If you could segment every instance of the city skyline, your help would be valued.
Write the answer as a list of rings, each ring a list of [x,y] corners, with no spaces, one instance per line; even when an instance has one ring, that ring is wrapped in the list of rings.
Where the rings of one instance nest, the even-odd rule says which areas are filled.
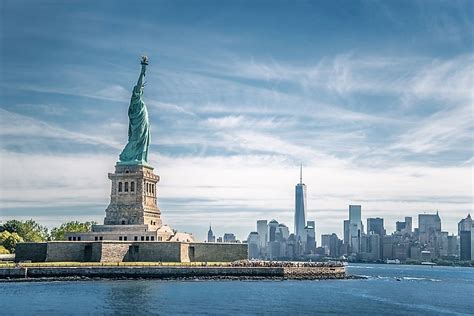
[[[472,47],[474,25],[467,2],[441,3],[406,2],[402,5],[387,3],[299,3],[288,7],[279,2],[233,3],[223,8],[203,1],[200,6],[143,2],[147,10],[132,12],[127,4],[102,2],[94,7],[83,3],[29,3],[17,1],[4,4],[1,62],[0,147],[0,220],[32,218],[50,227],[72,220],[101,222],[108,202],[109,185],[106,178],[126,141],[127,108],[136,70],[137,56],[147,53],[153,66],[147,75],[148,86],[144,98],[150,108],[151,135],[150,160],[159,176],[158,197],[166,222],[182,231],[192,232],[200,241],[205,239],[210,218],[216,237],[230,231],[243,240],[259,219],[277,219],[293,228],[294,188],[300,162],[304,165],[307,190],[307,219],[316,220],[316,235],[335,232],[341,237],[348,204],[362,205],[363,219],[382,216],[387,230],[395,231],[395,223],[411,215],[417,227],[417,214],[439,212],[445,232],[456,233],[458,221],[473,210],[473,161],[472,74],[474,67]]]

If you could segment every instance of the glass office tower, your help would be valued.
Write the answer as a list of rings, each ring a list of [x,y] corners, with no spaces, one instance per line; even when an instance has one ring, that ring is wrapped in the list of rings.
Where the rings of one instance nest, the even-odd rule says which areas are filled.
[[[294,227],[296,239],[303,240],[304,230],[306,223],[306,186],[302,182],[302,165],[300,168],[300,183],[297,184],[295,188],[295,206]]]
[[[362,231],[361,212],[361,205],[349,205],[349,245],[353,253],[360,253],[360,244]]]

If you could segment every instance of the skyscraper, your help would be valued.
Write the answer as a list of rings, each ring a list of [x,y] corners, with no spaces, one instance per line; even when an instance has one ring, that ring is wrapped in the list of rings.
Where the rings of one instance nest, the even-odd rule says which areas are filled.
[[[405,221],[401,222],[402,221],[397,221],[396,224],[396,231],[405,234],[411,234],[412,232],[412,218],[410,217],[405,217]]]
[[[405,224],[406,222],[405,229],[405,233],[411,234],[412,232],[412,217],[405,217]]]
[[[469,213],[466,218],[461,220],[458,224],[458,234],[460,238],[460,260],[473,260],[474,255],[473,250],[474,248],[472,244],[474,239],[472,238],[474,233],[472,228],[473,226],[473,221]]]
[[[300,166],[300,183],[297,184],[295,188],[295,209],[294,226],[296,239],[303,239],[304,232],[304,228],[306,224],[306,187],[304,183],[303,185],[302,178],[302,166]]]
[[[248,237],[247,239],[248,249],[248,255],[250,259],[259,258],[260,254],[259,252],[260,238],[258,232],[251,232]]]
[[[208,233],[207,238],[207,242],[215,242],[215,235],[214,235],[210,224]]]
[[[314,225],[313,227],[309,225],[311,221],[309,221],[307,226],[304,227],[304,240],[303,238],[304,249],[305,253],[314,253],[316,248],[315,231]]]
[[[274,219],[270,221],[268,225],[268,242],[272,242],[276,241],[276,237],[279,223],[275,220]]]
[[[397,221],[396,224],[396,230],[397,232],[401,232],[405,230],[406,226],[406,223],[404,222]]]
[[[288,239],[290,234],[289,231],[288,227],[285,224],[281,223],[278,225],[279,233],[280,231],[280,236],[282,240],[286,240]]]
[[[419,226],[418,235],[419,233],[419,240],[422,244],[431,243],[439,237],[441,233],[441,221],[438,212],[435,214],[419,214],[418,224]]]
[[[349,245],[351,249],[351,252],[357,253],[360,252],[360,241],[362,232],[361,211],[361,205],[349,205]]]
[[[367,221],[367,234],[369,234],[372,232],[379,235],[381,237],[385,235],[384,223],[384,219],[382,218],[376,217],[378,218],[368,218]]]
[[[335,233],[331,233],[333,234],[327,234],[321,235],[321,246],[327,249],[331,257],[338,257],[339,255],[339,251],[342,244],[342,242]]]
[[[349,220],[344,220],[344,226],[343,241],[345,244],[349,244]]]
[[[223,242],[226,243],[233,243],[237,241],[236,238],[236,236],[232,233],[225,233],[223,238]]]
[[[267,220],[258,220],[257,223],[257,231],[259,235],[260,243],[259,247],[262,249],[266,248],[266,247],[268,240],[268,227]]]

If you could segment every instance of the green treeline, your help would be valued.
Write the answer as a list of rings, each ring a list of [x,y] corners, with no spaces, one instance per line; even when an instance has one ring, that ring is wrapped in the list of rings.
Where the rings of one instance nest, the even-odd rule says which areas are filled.
[[[31,219],[26,221],[10,220],[0,226],[0,254],[14,253],[15,251],[16,244],[20,242],[33,242],[56,241],[65,240],[65,234],[72,232],[87,232],[91,231],[91,226],[97,224],[96,222],[85,222],[73,221],[61,224],[60,226],[54,228],[50,231],[45,227]]]

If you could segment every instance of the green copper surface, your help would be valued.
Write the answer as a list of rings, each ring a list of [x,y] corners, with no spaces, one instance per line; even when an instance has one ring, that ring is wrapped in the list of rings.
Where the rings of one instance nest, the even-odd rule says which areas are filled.
[[[146,67],[148,64],[148,59],[144,56],[141,63],[142,67],[140,75],[137,84],[133,89],[128,113],[129,119],[128,142],[120,155],[118,164],[127,165],[148,165],[148,149],[150,141],[149,119],[146,105],[142,99],[144,88],[143,78],[145,77]]]

